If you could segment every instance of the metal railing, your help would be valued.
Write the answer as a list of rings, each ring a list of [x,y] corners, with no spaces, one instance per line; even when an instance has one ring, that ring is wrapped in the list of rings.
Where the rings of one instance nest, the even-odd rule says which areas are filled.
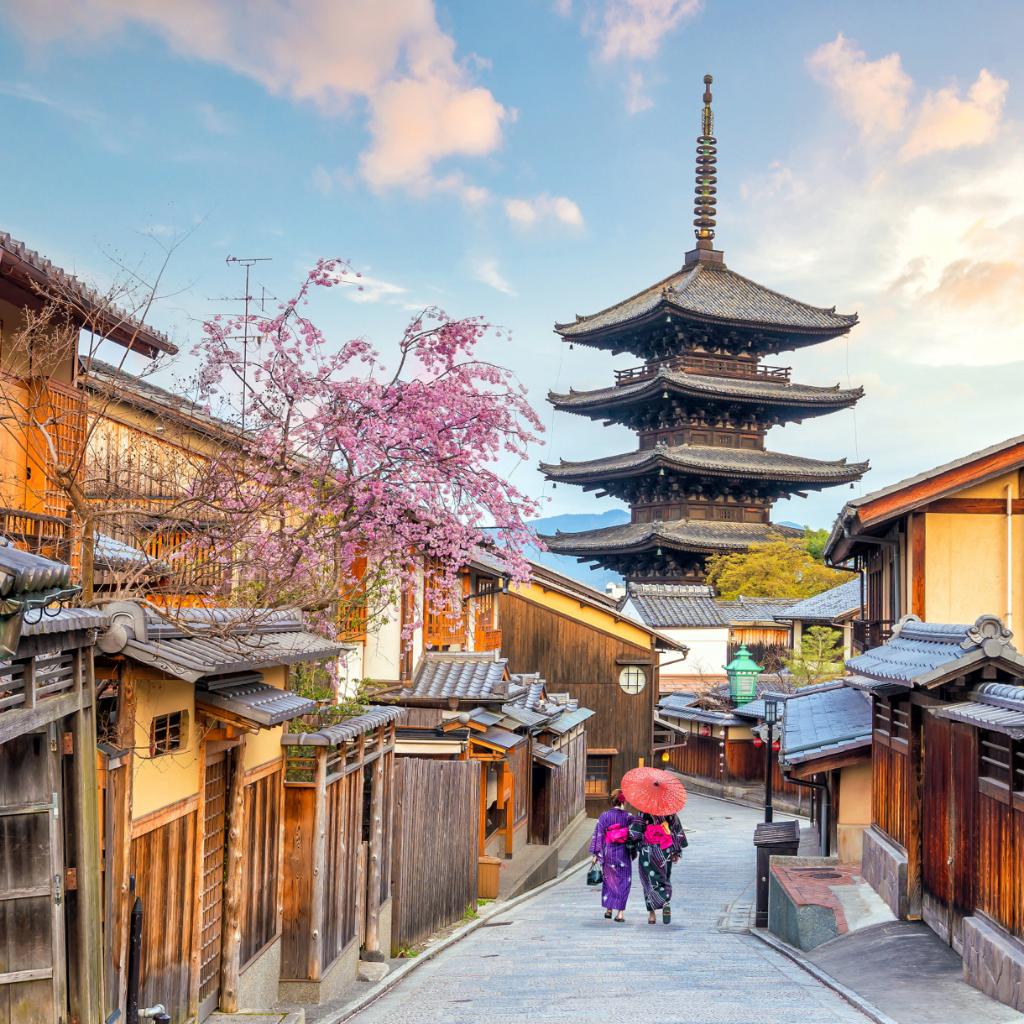
[[[752,361],[687,354],[663,360],[651,361],[639,366],[616,371],[616,383],[622,385],[648,379],[656,375],[660,369],[665,369],[713,376],[764,380],[776,383],[789,383],[791,367],[762,365]]]

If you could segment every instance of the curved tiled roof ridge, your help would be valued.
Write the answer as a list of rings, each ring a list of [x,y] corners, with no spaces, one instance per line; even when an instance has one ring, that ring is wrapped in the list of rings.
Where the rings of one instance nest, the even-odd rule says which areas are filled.
[[[857,314],[838,314],[834,308],[813,306],[760,284],[723,266],[712,266],[699,263],[684,268],[625,299],[587,316],[578,316],[574,323],[555,323],[555,330],[564,337],[575,337],[608,328],[623,326],[648,314],[664,300],[681,312],[726,323],[735,323],[800,331],[844,332],[859,322]],[[706,294],[697,294],[702,287]]]
[[[869,463],[848,463],[846,459],[827,461],[757,449],[743,449],[683,444],[674,446],[657,446],[592,460],[576,462],[562,460],[557,464],[540,464],[541,471],[551,478],[564,481],[604,474],[645,470],[659,464],[684,471],[703,472],[713,475],[744,476],[804,482],[832,481],[840,484],[856,480],[868,470]]]

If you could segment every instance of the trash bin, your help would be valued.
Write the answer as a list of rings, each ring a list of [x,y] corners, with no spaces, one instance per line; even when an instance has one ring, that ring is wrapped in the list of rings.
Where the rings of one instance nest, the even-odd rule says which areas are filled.
[[[499,858],[491,856],[480,856],[478,864],[478,899],[496,899],[499,893],[500,873],[502,862]]]
[[[756,861],[756,899],[755,922],[756,927],[766,928],[768,924],[769,883],[770,857],[775,856],[797,856],[799,847],[800,837],[799,822],[794,820],[759,824],[755,828],[754,844],[757,850]]]

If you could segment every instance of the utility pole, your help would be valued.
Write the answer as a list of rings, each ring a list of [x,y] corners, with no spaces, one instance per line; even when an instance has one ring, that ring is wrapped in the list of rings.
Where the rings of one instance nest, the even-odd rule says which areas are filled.
[[[226,264],[244,267],[245,275],[244,295],[240,297],[226,298],[221,301],[242,301],[244,305],[244,311],[242,345],[242,383],[241,406],[241,426],[243,431],[246,424],[247,378],[250,304],[253,300],[250,285],[251,270],[255,264],[262,262],[268,262],[273,258],[265,257],[243,257],[227,256]],[[263,287],[261,294],[261,310],[265,309],[266,291]]]

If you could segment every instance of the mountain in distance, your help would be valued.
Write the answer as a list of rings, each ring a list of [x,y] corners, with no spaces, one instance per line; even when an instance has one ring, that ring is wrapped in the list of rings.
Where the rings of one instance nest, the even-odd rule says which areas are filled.
[[[629,523],[630,513],[622,509],[612,509],[599,514],[562,514],[534,520],[529,524],[537,534],[552,535],[559,531],[567,534],[605,528]],[[608,583],[622,584],[622,577],[613,571],[599,567],[592,568],[570,556],[561,555],[548,551],[533,550],[529,555],[533,560],[546,567],[586,584],[603,593]]]

